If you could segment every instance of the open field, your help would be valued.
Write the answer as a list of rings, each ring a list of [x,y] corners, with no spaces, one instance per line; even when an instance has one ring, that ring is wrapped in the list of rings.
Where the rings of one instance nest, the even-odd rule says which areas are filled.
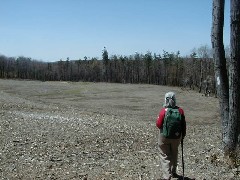
[[[155,125],[156,118],[163,103],[164,95],[167,91],[174,91],[177,95],[177,102],[185,111],[187,123],[187,136],[184,142],[185,166],[185,175],[199,179],[238,179],[237,171],[228,169],[223,163],[221,148],[220,122],[218,112],[218,102],[216,98],[203,96],[193,91],[184,91],[178,88],[152,85],[141,85],[73,82],[46,82],[32,81],[0,80],[0,179],[74,179],[158,179],[161,174],[157,144],[158,130]],[[179,173],[182,171],[181,162],[179,162]]]

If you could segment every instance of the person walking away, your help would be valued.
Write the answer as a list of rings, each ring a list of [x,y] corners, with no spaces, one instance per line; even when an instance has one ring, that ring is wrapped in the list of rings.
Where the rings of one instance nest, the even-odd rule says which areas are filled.
[[[160,162],[162,167],[163,173],[163,180],[170,180],[172,176],[172,178],[176,178],[181,177],[176,173],[177,168],[178,150],[181,140],[185,137],[186,133],[186,124],[185,117],[183,109],[177,106],[176,103],[176,97],[174,92],[169,92],[165,94],[165,102],[163,107],[160,111],[159,115],[156,122],[156,125],[159,129],[159,135],[158,142],[160,153]]]

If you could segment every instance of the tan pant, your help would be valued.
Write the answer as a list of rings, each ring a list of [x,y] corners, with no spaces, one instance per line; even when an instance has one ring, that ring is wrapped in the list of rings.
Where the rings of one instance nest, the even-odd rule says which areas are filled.
[[[178,152],[178,147],[181,141],[181,137],[178,139],[168,139],[163,136],[160,131],[159,138],[159,142],[158,140],[159,145],[160,155],[160,160],[162,168],[163,174],[163,178],[166,179],[170,179],[172,173],[176,173],[177,166]]]

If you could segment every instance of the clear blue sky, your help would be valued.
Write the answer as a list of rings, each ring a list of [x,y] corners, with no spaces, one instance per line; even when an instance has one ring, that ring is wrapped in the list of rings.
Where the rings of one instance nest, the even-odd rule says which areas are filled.
[[[66,60],[67,56],[71,59],[83,59],[84,56],[101,58],[102,50],[105,45],[110,55],[130,55],[136,52],[143,53],[150,51],[161,55],[163,51],[174,52],[180,51],[181,55],[186,55],[190,54],[192,49],[205,45],[211,46],[211,39],[210,39],[212,15],[212,0],[1,0],[0,9],[1,14],[0,19],[0,54],[13,57],[24,56],[43,61],[56,61],[60,59]],[[225,40],[225,44],[229,45],[229,2],[226,0]]]

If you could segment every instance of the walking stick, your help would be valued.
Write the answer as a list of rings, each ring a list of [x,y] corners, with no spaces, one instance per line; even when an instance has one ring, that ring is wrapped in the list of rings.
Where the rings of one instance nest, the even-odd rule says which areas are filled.
[[[182,164],[183,178],[182,179],[184,180],[184,159],[183,146],[183,137],[181,141],[182,157]]]

